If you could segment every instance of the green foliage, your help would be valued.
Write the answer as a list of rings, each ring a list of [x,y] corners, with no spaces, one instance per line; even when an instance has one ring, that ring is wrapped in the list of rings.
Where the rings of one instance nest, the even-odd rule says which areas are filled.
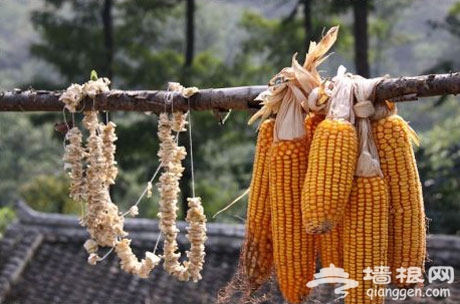
[[[16,217],[15,213],[12,208],[8,207],[1,207],[0,210],[0,240],[2,237],[2,235],[7,227]]]
[[[63,77],[62,82],[56,84],[59,88],[71,82],[81,83],[87,80],[86,75],[92,69],[99,71],[102,77],[107,75],[111,63],[107,61],[107,52],[102,24],[101,12],[104,1],[93,1],[45,0],[46,6],[32,13],[32,23],[41,36],[43,40],[32,45],[31,51],[33,55],[46,61],[53,65]],[[168,16],[174,16],[174,8],[179,1],[114,1],[113,13],[115,62],[112,67],[116,75],[120,76],[122,82],[131,85],[132,75],[143,76],[142,69],[147,67],[152,70],[162,70],[168,53],[158,57],[150,51],[169,46],[160,42],[161,25]],[[152,85],[164,85],[160,81],[152,82],[148,77],[144,83]],[[126,71],[126,73],[116,73],[121,71]],[[136,78],[133,82],[140,81]]]
[[[184,67],[183,51],[183,33],[171,30],[183,22],[178,18],[183,12],[183,7],[177,5],[178,1],[161,1],[155,5],[150,1],[142,1],[138,3],[115,1],[114,14],[115,59],[113,67],[115,84],[118,88],[138,89],[143,88],[165,88],[168,81],[179,81],[186,86],[191,85],[201,87],[235,86],[249,83],[266,82],[271,74],[263,67],[255,67],[248,56],[240,53],[230,66],[208,51],[196,54],[192,67]],[[34,12],[32,20],[44,39],[32,47],[32,53],[54,65],[61,73],[66,82],[80,82],[87,81],[85,76],[92,68],[100,71],[102,76],[107,67],[103,66],[104,60],[104,48],[100,15],[101,1],[87,1],[81,8],[79,2],[69,1],[47,1],[48,5],[47,9]],[[209,186],[201,193],[200,182],[197,182],[197,193],[202,196],[205,206],[218,209],[232,198],[241,188],[247,188],[250,169],[250,159],[231,156],[233,149],[246,156],[251,149],[255,134],[246,128],[247,115],[240,113],[231,115],[232,121],[221,128],[211,113],[193,113],[193,142],[197,180],[213,178],[212,172],[218,172],[226,178],[216,178],[213,191]],[[118,126],[117,131],[118,137],[116,158],[119,164],[120,172],[117,183],[112,192],[114,200],[122,208],[126,208],[135,201],[158,164],[156,153],[158,146],[156,135],[156,118],[137,114],[117,113],[111,116]],[[153,203],[159,198],[155,194],[153,200],[144,200],[140,206],[141,215],[156,216],[157,209]],[[213,163],[216,156],[209,153],[211,146],[213,153],[225,155],[225,167],[221,168]],[[223,195],[221,191],[214,191],[221,186],[227,190]],[[89,46],[79,41],[92,41]],[[190,164],[188,159],[185,163],[189,171]],[[221,139],[225,137],[229,140],[224,143]],[[34,121],[41,121],[36,116]],[[181,143],[186,134],[181,136]]]
[[[460,230],[459,222],[460,216],[460,196],[458,190],[460,187],[460,177],[458,173],[460,169],[460,116],[445,119],[442,123],[437,125],[423,137],[423,148],[418,150],[417,155],[419,162],[419,171],[423,184],[425,204],[428,213],[434,219],[430,229],[432,232],[453,233],[458,233]]]
[[[30,122],[28,114],[20,113],[2,113],[0,121],[0,181],[0,202],[5,203],[11,203],[19,199],[17,191],[18,186],[26,182],[40,174],[54,174],[61,171],[62,165],[61,159],[62,155],[62,145],[52,139],[53,129],[51,125],[46,125],[39,128],[34,127]]]
[[[69,178],[62,173],[58,175],[38,175],[20,187],[19,192],[28,205],[35,210],[43,212],[49,212],[71,214],[79,214],[82,207],[68,197]]]
[[[266,65],[271,67],[273,73],[277,72],[284,67],[291,65],[291,59],[294,53],[299,53],[299,59],[303,60],[308,46],[305,43],[305,34],[302,18],[294,18],[290,20],[268,19],[254,12],[247,12],[242,15],[241,26],[248,34],[248,38],[242,42],[242,52],[257,64],[262,66]],[[316,38],[320,37],[324,28],[327,29],[334,25],[333,18],[328,19],[314,19],[313,32],[309,35]]]
[[[413,42],[414,37],[408,33],[397,31],[397,22],[405,8],[409,7],[411,5],[411,1],[403,0],[395,0],[391,1],[385,1],[379,2],[379,5],[374,7],[373,12],[369,22],[369,32],[370,46],[369,59],[371,63],[372,71],[372,75],[379,76],[382,74],[391,72],[393,67],[394,62],[393,58],[386,57],[386,52],[392,48],[398,47]]]

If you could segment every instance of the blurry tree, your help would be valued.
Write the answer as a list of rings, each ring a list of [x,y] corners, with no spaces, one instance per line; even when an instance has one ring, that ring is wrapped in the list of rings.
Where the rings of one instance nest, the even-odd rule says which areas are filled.
[[[425,203],[428,215],[435,219],[430,230],[432,233],[460,233],[460,195],[458,190],[460,186],[460,177],[458,173],[460,169],[460,116],[447,119],[436,126],[424,136],[423,148],[418,151],[417,156],[419,163],[421,179],[423,183]]]
[[[0,240],[6,228],[15,218],[16,217],[14,212],[12,208],[8,207],[0,207]]]
[[[397,47],[411,43],[411,35],[405,32],[397,31],[396,26],[401,17],[401,13],[411,5],[413,1],[401,0],[395,0],[391,1],[379,1],[372,11],[372,17],[369,21],[369,60],[371,63],[371,75],[378,76],[392,71],[393,65],[398,63],[393,58],[386,55],[386,51],[392,48]]]
[[[62,146],[57,142],[52,139],[53,126],[47,125],[40,128],[35,128],[31,123],[28,117],[30,115],[23,113],[2,113],[0,121],[0,142],[2,143],[0,147],[0,180],[0,204],[10,204],[19,199],[18,186],[24,183],[29,182],[32,177],[39,174],[47,174],[52,175],[62,170],[61,155]]]
[[[303,43],[303,48],[298,51],[302,50],[305,54],[308,50],[309,43],[315,39],[314,35],[315,31],[313,27],[313,17],[312,10],[314,2],[313,0],[298,0],[294,7],[288,15],[283,18],[283,22],[286,23],[294,21],[298,15],[298,11],[301,10],[302,14],[301,19],[304,21],[300,23],[303,25],[304,38]]]
[[[341,0],[339,1],[332,1],[330,7],[330,11],[337,14],[344,14],[351,9],[353,13],[353,23],[352,23],[354,47],[354,60],[356,73],[366,78],[370,77],[369,50],[369,37],[368,16],[374,5],[374,0]]]
[[[195,33],[194,18],[195,20],[195,0],[186,0],[186,35],[185,58],[185,66],[188,67],[192,66],[194,55]]]
[[[355,46],[354,48],[355,52],[355,58],[356,72],[360,75],[369,79],[370,75],[370,70],[368,54],[369,53],[368,30],[368,20],[369,0],[353,0],[352,4],[354,20],[353,27]]]
[[[151,61],[160,62],[164,55],[160,56],[159,60],[148,51],[157,48],[162,43],[159,39],[161,29],[158,25],[162,23],[175,10],[171,10],[179,3],[179,0],[139,1],[106,0],[102,1],[54,0],[45,0],[45,7],[32,13],[32,22],[43,40],[34,44],[31,49],[32,54],[49,62],[57,69],[63,78],[63,83],[54,85],[62,86],[72,82],[80,83],[86,81],[88,72],[93,69],[97,70],[101,76],[116,76],[120,74],[119,84],[124,84],[123,76],[138,73],[138,67],[148,63],[152,69]],[[163,85],[161,81],[157,82],[153,85]]]
[[[255,62],[259,67],[261,75],[269,75],[277,72],[284,67],[291,65],[291,58],[294,53],[307,50],[308,46],[304,43],[312,37],[318,38],[321,37],[322,29],[331,27],[336,24],[334,18],[311,18],[311,9],[317,13],[312,16],[324,16],[321,12],[325,12],[327,8],[323,3],[308,1],[305,3],[301,0],[290,14],[281,20],[275,19],[268,19],[259,14],[252,12],[246,12],[243,16],[241,25],[249,35],[242,43],[242,50],[245,55],[239,60]],[[307,8],[299,18],[297,11],[302,3]],[[299,60],[303,60],[305,53],[299,55]],[[265,77],[265,83],[269,77]]]
[[[49,86],[63,86],[71,82],[85,82],[89,71],[95,67],[101,76],[112,75],[116,87],[133,89],[140,88],[165,88],[166,81],[178,81],[187,86],[210,87],[229,86],[252,83],[256,74],[248,61],[241,60],[230,66],[208,52],[195,53],[194,42],[195,38],[194,17],[196,8],[195,1],[124,1],[108,0],[102,1],[46,0],[47,8],[34,12],[32,19],[43,40],[32,47],[32,53],[54,65],[62,76],[63,82]],[[232,127],[222,126],[211,113],[193,113],[193,143],[197,181],[197,195],[202,195],[207,211],[211,214],[218,210],[249,183],[247,174],[251,169],[251,145],[244,145],[255,136],[254,130],[246,128],[247,113],[232,113]],[[114,200],[124,208],[134,202],[158,164],[156,154],[158,147],[155,128],[156,118],[137,114],[123,113],[113,113],[113,118],[118,125],[117,158],[120,169],[120,174],[113,192]],[[204,185],[203,179],[212,178],[209,172],[220,170],[214,162],[217,153],[224,149],[226,154],[218,159],[225,159],[225,179],[218,177],[212,184],[214,189]],[[185,175],[181,186],[183,197],[190,196],[190,162],[187,158]],[[156,216],[156,208],[141,205],[141,213]],[[227,147],[219,139],[232,132],[239,136],[229,136],[234,142],[226,142]],[[188,136],[181,133],[180,143],[188,146]],[[34,120],[37,124],[47,120],[35,116]],[[183,23],[185,30],[176,31]],[[226,193],[215,189],[228,189]],[[37,179],[33,183],[45,182]],[[242,152],[240,144],[245,147]],[[53,210],[60,207],[54,205]],[[243,169],[246,174],[240,174]]]
[[[435,29],[440,29],[448,31],[452,35],[460,40],[460,2],[456,2],[451,7],[443,22],[439,22],[431,20],[430,19],[429,24]],[[437,73],[448,72],[460,69],[460,60],[455,60],[455,57],[447,56],[442,56],[443,57],[439,62],[439,63],[427,70],[427,73]],[[448,51],[457,53],[460,51],[460,47],[458,45],[450,50],[445,50]]]
[[[28,182],[24,183],[19,189],[20,195],[24,198],[25,202],[35,210],[45,212],[63,213],[70,214],[68,213],[78,214],[81,210],[81,206],[69,198],[68,193],[68,183],[63,173],[55,175],[37,175]]]
[[[443,118],[439,117],[440,122],[424,135],[424,148],[420,150],[418,154],[421,166],[420,170],[422,180],[424,180],[424,194],[428,215],[434,219],[430,229],[433,233],[460,233],[460,195],[458,190],[460,186],[459,172],[460,168],[460,112],[457,99],[450,96],[442,96],[429,110],[435,108],[439,116],[444,116]],[[460,2],[453,4],[443,22],[430,21],[431,25],[436,29],[446,30],[460,41]],[[438,64],[426,71],[430,73],[440,73],[460,69],[460,61],[450,56],[442,56]],[[449,51],[460,51],[458,46]]]

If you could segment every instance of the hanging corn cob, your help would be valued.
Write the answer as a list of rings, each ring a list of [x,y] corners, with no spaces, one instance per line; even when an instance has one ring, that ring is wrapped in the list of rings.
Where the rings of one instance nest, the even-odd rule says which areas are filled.
[[[367,295],[368,290],[374,288],[380,289],[385,285],[374,285],[372,278],[364,280],[364,275],[363,271],[368,267],[373,271],[376,267],[387,265],[388,223],[388,194],[385,182],[383,178],[379,176],[357,176],[354,180],[350,196],[349,206],[345,211],[343,222],[344,266],[344,270],[349,273],[351,278],[359,282],[358,286],[350,290],[348,295],[345,299],[345,304],[372,304],[383,303],[384,299],[377,296],[370,299]]]
[[[298,303],[308,295],[310,291],[305,285],[312,279],[315,271],[316,249],[316,236],[307,234],[302,226],[300,208],[301,187],[307,169],[308,155],[308,143],[306,137],[300,139],[289,141],[281,141],[274,144],[271,154],[270,169],[270,196],[272,207],[272,219],[274,262],[279,286],[285,298],[292,303]]]
[[[338,267],[342,267],[343,262],[342,253],[342,227],[340,224],[335,227],[329,232],[324,234],[319,237],[319,255],[322,267],[329,267],[330,264],[333,264]],[[305,128],[307,133],[307,137],[310,144],[317,126],[325,119],[325,114],[316,113],[310,112],[305,120]]]
[[[335,41],[338,28],[332,28],[318,44],[312,42],[303,67],[298,63],[294,56],[292,60],[292,67],[284,69],[270,81],[269,90],[257,96],[263,101],[263,107],[250,119],[250,123],[259,118],[263,120],[273,114],[277,114],[274,126],[273,145],[270,155],[270,166],[269,173],[271,214],[272,218],[273,258],[278,284],[284,297],[291,303],[299,303],[309,294],[310,290],[305,284],[312,279],[315,269],[316,252],[317,244],[316,236],[306,234],[302,226],[300,205],[301,189],[307,168],[309,144],[304,123],[305,117],[302,107],[308,113],[307,97],[313,88],[320,85],[321,80],[315,68],[326,58],[325,54]]]
[[[374,121],[372,127],[374,136],[380,156],[382,170],[389,188],[390,200],[389,245],[389,265],[392,272],[392,282],[399,287],[408,287],[413,285],[417,282],[407,282],[406,278],[397,278],[399,268],[419,267],[424,272],[424,264],[426,256],[426,221],[424,209],[422,191],[411,141],[418,145],[418,137],[405,121],[398,115],[389,113],[390,115]],[[396,109],[391,105],[383,105],[393,107],[393,113]],[[392,110],[387,108],[388,112]]]
[[[325,119],[325,115],[312,112],[310,112],[307,116],[305,120],[305,128],[307,133],[307,137],[310,143],[311,143],[315,131],[318,125]]]
[[[252,290],[256,289],[265,282],[270,275],[272,270],[273,258],[271,221],[271,209],[269,195],[269,177],[270,151],[273,140],[273,135],[274,119],[269,119],[262,123],[260,127],[256,147],[252,179],[249,194],[246,227],[246,235],[243,250],[243,261],[247,278]]]
[[[343,225],[341,220],[331,231],[323,234],[319,236],[319,256],[322,268],[329,267],[331,263],[338,267],[343,267]]]
[[[318,125],[314,134],[310,149],[309,160],[310,165],[307,171],[302,192],[302,216],[304,227],[308,233],[321,234],[331,231],[339,221],[348,200],[357,158],[358,141],[356,131],[353,125],[354,117],[352,109],[353,95],[353,82],[347,76],[344,69],[339,69],[330,101],[326,119]]]
[[[384,297],[378,296],[382,294],[379,290],[385,286],[385,282],[375,281],[371,275],[375,268],[385,275],[385,265],[387,265],[388,233],[388,211],[389,197],[387,187],[380,168],[378,152],[372,137],[372,131],[369,116],[373,114],[374,108],[371,102],[366,100],[379,80],[366,80],[355,76],[355,95],[358,103],[354,105],[354,110],[357,117],[357,126],[359,137],[359,156],[348,205],[344,212],[343,224],[344,268],[351,278],[359,282],[358,286],[350,290],[348,295],[345,299],[345,304],[380,304],[384,302]],[[375,289],[377,296],[371,298],[367,295],[369,289]],[[367,277],[363,274],[367,270]]]
[[[312,279],[314,274],[317,242],[315,236],[306,234],[302,226],[300,208],[301,187],[307,169],[309,146],[304,125],[304,116],[299,101],[306,99],[302,92],[292,82],[288,82],[285,87],[283,96],[275,122],[274,133],[274,142],[271,150],[269,175],[271,212],[272,216],[273,258],[278,283],[282,293],[286,300],[292,303],[298,303],[308,296],[310,290],[305,284]],[[289,77],[288,71],[284,70],[277,76]]]

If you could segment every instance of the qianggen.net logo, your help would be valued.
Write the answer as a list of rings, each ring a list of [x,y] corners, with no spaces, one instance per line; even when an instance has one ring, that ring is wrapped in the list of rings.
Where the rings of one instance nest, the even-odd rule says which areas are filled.
[[[403,300],[413,297],[441,297],[443,298],[450,297],[450,292],[449,288],[421,288],[417,287],[410,289],[399,288],[393,289],[386,287],[391,281],[391,272],[389,266],[374,266],[374,268],[368,267],[363,270],[363,274],[362,281],[372,281],[373,287],[365,290],[366,295],[370,300],[380,297],[385,297],[394,300]],[[307,283],[307,287],[312,288],[322,284],[337,284],[334,293],[338,296],[336,300],[344,298],[349,295],[351,289],[358,287],[359,282],[352,278],[348,278],[350,274],[330,263],[330,267],[324,268],[314,275],[314,280]],[[454,271],[453,267],[447,266],[434,266],[429,269],[427,277],[430,284],[434,282],[444,282],[448,284],[454,283]],[[401,267],[396,270],[397,274],[394,279],[410,284],[419,285],[424,282],[422,271],[419,267],[409,267],[407,268]]]

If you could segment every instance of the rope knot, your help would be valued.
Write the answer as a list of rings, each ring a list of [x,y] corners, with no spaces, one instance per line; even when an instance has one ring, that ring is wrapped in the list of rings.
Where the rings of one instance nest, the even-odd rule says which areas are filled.
[[[358,101],[358,102],[354,104],[353,109],[355,114],[357,118],[367,118],[374,114],[375,113],[375,109],[372,101],[368,100],[364,100],[362,101]]]

